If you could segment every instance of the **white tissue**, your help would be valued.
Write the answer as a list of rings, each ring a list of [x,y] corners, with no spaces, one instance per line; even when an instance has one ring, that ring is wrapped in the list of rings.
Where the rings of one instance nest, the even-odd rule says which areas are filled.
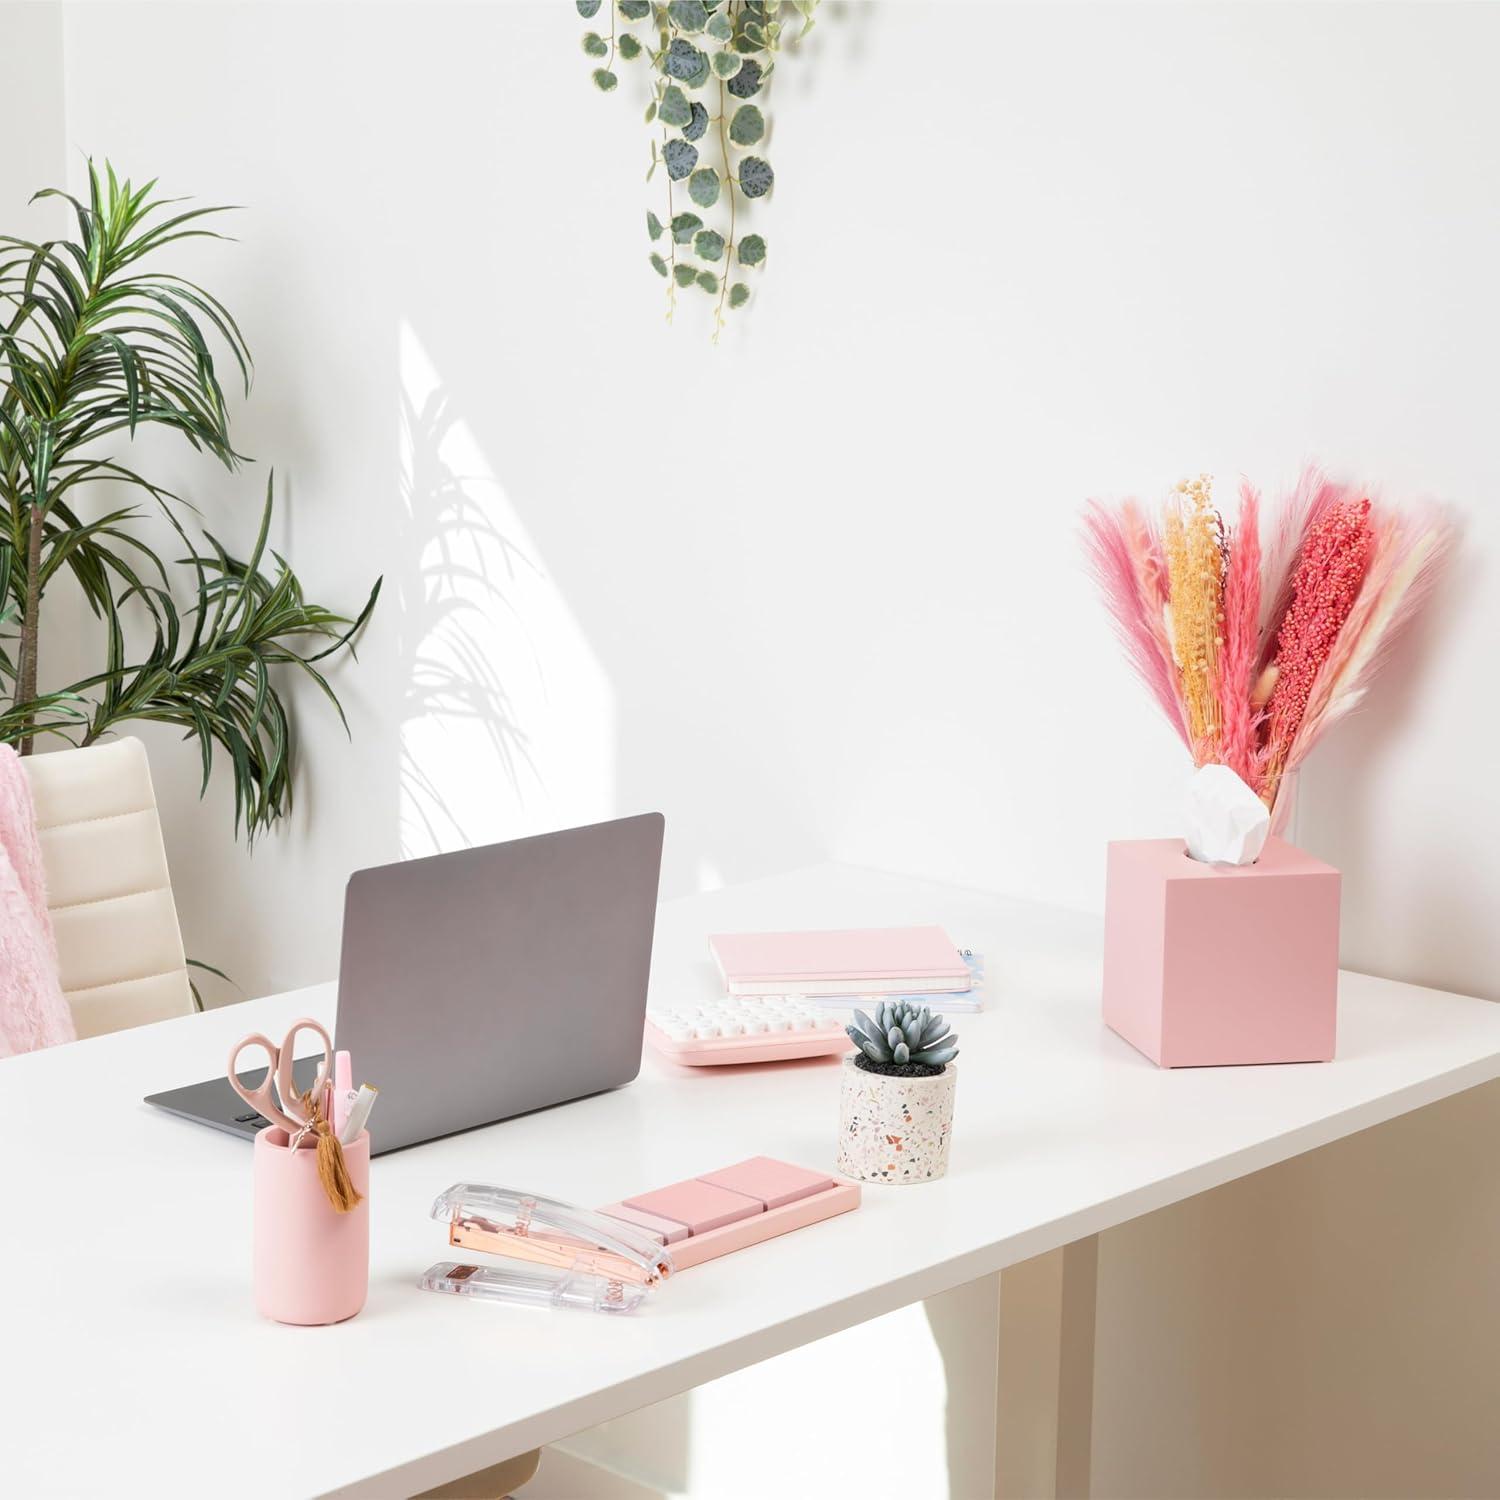
[[[1189,785],[1185,810],[1185,836],[1188,852],[1194,859],[1212,863],[1244,865],[1257,861],[1270,830],[1270,812],[1258,796],[1231,768],[1217,763],[1197,768]]]

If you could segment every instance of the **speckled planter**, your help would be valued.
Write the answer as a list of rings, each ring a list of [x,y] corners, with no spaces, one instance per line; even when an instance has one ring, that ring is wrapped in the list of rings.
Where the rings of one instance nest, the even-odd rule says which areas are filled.
[[[956,1063],[950,1062],[941,1074],[925,1077],[901,1077],[868,1072],[856,1066],[852,1053],[843,1062],[837,1171],[848,1177],[876,1183],[909,1184],[941,1178],[947,1170],[956,1086]]]

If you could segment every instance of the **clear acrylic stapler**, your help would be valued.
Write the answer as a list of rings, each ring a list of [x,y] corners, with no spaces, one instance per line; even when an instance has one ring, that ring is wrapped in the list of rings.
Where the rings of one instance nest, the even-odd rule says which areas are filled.
[[[425,1289],[526,1305],[584,1308],[599,1312],[630,1312],[674,1269],[670,1255],[660,1242],[623,1221],[546,1197],[489,1185],[460,1183],[448,1188],[433,1204],[432,1217],[446,1222],[451,1247],[502,1257],[500,1265],[482,1265],[472,1261],[440,1261],[425,1272],[419,1284]]]

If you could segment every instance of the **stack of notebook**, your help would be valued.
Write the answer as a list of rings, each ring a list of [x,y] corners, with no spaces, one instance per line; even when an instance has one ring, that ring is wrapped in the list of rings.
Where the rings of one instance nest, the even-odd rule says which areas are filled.
[[[719,934],[709,937],[710,950],[723,976],[726,992],[734,997],[799,995],[832,1008],[848,1008],[874,997],[910,998],[935,1009],[979,1010],[978,984],[982,973],[976,956],[959,950],[939,926],[920,927],[806,932]]]

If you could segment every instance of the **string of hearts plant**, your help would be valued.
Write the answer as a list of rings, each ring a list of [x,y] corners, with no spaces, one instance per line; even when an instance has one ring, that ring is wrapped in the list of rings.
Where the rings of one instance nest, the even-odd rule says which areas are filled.
[[[678,290],[696,287],[714,299],[714,342],[724,327],[726,309],[737,309],[750,300],[751,287],[730,268],[763,268],[767,257],[766,239],[757,232],[739,235],[745,202],[766,196],[774,185],[774,170],[763,153],[770,126],[762,106],[754,101],[769,81],[783,40],[782,0],[610,0],[608,37],[595,29],[584,33],[582,51],[598,63],[592,74],[594,85],[605,94],[617,88],[616,59],[646,59],[652,71],[652,95],[645,112],[646,125],[659,125],[660,137],[652,136],[648,182],[662,166],[666,182],[665,217],[648,211],[649,264],[667,283],[667,319],[673,320]],[[819,0],[788,0],[801,19],[798,42],[811,30]],[[595,20],[605,0],[574,0],[584,20]],[[642,22],[645,39],[629,28]]]

